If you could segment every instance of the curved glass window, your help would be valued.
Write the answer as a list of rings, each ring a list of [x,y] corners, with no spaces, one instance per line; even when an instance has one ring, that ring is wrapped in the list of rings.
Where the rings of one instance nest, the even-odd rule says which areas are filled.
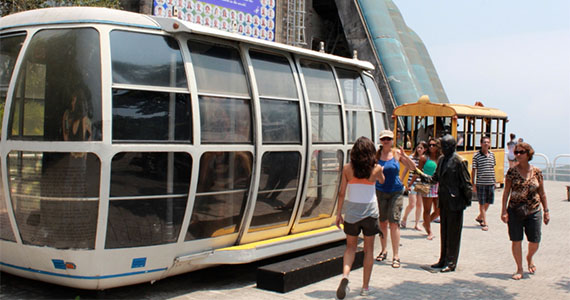
[[[252,122],[250,105],[250,101],[245,99],[225,98],[205,96],[199,96],[201,135],[201,139],[203,143],[252,143]]]
[[[297,90],[292,71],[288,59],[282,56],[268,54],[259,52],[251,51],[250,54],[260,97],[264,96],[294,99],[298,99]]]
[[[308,189],[303,208],[303,212],[301,218],[301,222],[311,221],[331,217],[334,210],[342,172],[343,155],[342,151],[321,150],[317,150],[312,153],[310,164],[310,176],[308,184]]]
[[[121,152],[114,156],[111,165],[111,179],[109,209],[105,249],[156,245],[176,242],[180,231],[188,199],[192,161],[190,154],[180,152]]]
[[[120,89],[113,89],[113,124],[112,128],[113,136],[113,141],[190,141],[192,134],[191,111],[190,95],[165,92],[143,91]]]
[[[301,158],[299,152],[268,152],[263,155],[261,169],[260,182],[258,194],[253,217],[249,229],[250,232],[279,227],[286,226],[290,220],[294,207],[298,189]]]
[[[100,160],[95,154],[86,153],[27,152],[21,151],[12,151],[7,157],[10,180],[9,184],[10,194],[18,228],[24,244],[53,247],[60,249],[94,249],[98,214],[99,200]]]
[[[200,159],[200,169],[196,196],[188,230],[186,234],[185,241],[214,237],[237,232],[240,223],[244,213],[249,191],[251,179],[253,156],[248,152],[205,152]]]
[[[9,218],[8,213],[7,207],[4,196],[4,189],[3,180],[0,180],[0,239],[5,240],[11,241],[15,241],[15,237],[12,228]],[[0,170],[2,167],[1,162],[0,164]]]
[[[314,101],[336,103],[340,104],[340,100],[331,67],[324,63],[316,62],[305,60],[301,60],[301,65],[305,83],[310,101]]]
[[[354,143],[359,137],[364,136],[369,138],[373,140],[372,135],[372,122],[371,115],[369,111],[361,111],[347,110],[346,112],[348,143]]]
[[[101,72],[99,34],[95,29],[87,28],[65,29],[41,30],[34,35],[26,51],[16,84],[11,109],[8,133],[10,139],[23,139],[53,141],[100,141],[102,124],[101,119]]]
[[[388,128],[388,121],[386,117],[386,114],[382,98],[375,83],[373,78],[368,75],[363,76],[364,82],[371,98],[375,117],[376,121],[376,132],[377,134],[381,131]]]
[[[0,37],[0,133],[2,130],[2,122],[4,114],[4,110],[7,93],[10,81],[16,60],[26,36],[26,33],[18,33]]]
[[[281,144],[289,143],[301,144],[301,121],[298,101],[269,100],[265,99],[261,99],[262,134],[264,144]]]
[[[363,82],[358,72],[342,69],[336,68],[337,73],[343,96],[345,107],[354,107],[365,108],[369,109],[370,107]]]
[[[240,55],[237,49],[192,41],[188,41],[188,46],[190,51],[198,88],[198,91],[202,93],[221,93],[233,95],[249,96],[249,91]]]
[[[310,105],[311,118],[312,136],[313,143],[342,143],[342,138],[341,106],[337,105],[318,104],[312,103]]]
[[[175,87],[186,88],[187,84],[183,60],[177,40],[169,36],[113,30],[110,35],[113,78],[114,83],[170,87]]]

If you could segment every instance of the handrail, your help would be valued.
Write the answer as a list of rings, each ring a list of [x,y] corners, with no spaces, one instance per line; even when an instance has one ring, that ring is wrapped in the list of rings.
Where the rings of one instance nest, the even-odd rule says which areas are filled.
[[[559,154],[561,155],[557,155],[554,159],[551,167],[552,177],[553,175],[553,180],[557,181],[558,169],[556,164],[558,159],[564,157],[570,157],[570,154]],[[563,174],[570,176],[570,167],[568,168],[569,172]]]
[[[552,179],[552,171],[550,161],[548,157],[545,154],[541,153],[535,153],[533,159],[537,157],[545,158],[543,159],[546,161],[545,166],[545,179],[549,180]],[[539,163],[534,162],[533,165],[537,166],[541,166],[541,164]]]

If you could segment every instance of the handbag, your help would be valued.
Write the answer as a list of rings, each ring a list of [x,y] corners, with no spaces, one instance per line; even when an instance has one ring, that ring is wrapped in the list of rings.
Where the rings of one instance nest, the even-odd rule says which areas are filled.
[[[415,192],[419,194],[425,195],[429,194],[430,188],[430,184],[420,183],[419,182],[414,184],[414,192]]]
[[[527,203],[523,202],[516,204],[513,209],[516,217],[521,220],[524,219],[530,214],[529,209]]]

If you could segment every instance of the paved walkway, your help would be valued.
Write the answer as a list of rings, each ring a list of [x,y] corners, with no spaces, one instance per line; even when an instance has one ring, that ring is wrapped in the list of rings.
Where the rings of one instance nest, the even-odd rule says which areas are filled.
[[[437,262],[439,254],[439,235],[432,241],[425,240],[425,234],[409,228],[402,231],[400,254],[402,265],[400,269],[390,267],[391,251],[387,262],[375,263],[370,286],[376,291],[368,297],[358,296],[362,282],[362,268],[353,271],[350,276],[350,292],[346,299],[518,299],[570,299],[570,202],[566,200],[566,187],[569,183],[549,181],[545,183],[551,214],[551,223],[542,227],[542,239],[539,250],[534,259],[537,269],[535,276],[526,273],[526,261],[523,257],[525,270],[524,279],[517,281],[512,280],[511,275],[516,269],[507,232],[507,227],[500,219],[500,205],[503,189],[497,189],[495,196],[495,204],[491,206],[488,212],[489,231],[484,232],[474,220],[478,213],[478,204],[474,201],[472,206],[466,210],[460,256],[457,270],[452,273],[429,273],[420,267]],[[178,300],[191,299],[333,299],[341,276],[339,275],[284,294],[257,289],[254,282],[249,284],[237,286],[233,283],[198,290],[173,298]],[[408,227],[413,226],[413,212],[408,221]],[[527,241],[523,245],[523,256],[527,253]],[[439,224],[434,224],[434,232],[439,233]],[[379,242],[377,242],[375,255],[379,253]]]

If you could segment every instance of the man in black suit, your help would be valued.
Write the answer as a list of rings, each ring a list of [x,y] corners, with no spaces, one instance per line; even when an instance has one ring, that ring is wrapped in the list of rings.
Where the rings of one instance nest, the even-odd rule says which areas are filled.
[[[468,170],[468,162],[455,152],[456,146],[456,140],[450,135],[445,135],[441,140],[442,150],[444,155],[439,158],[436,170],[433,176],[429,176],[416,169],[416,174],[417,172],[423,182],[432,183],[439,182],[439,188],[438,192],[439,198],[438,205],[440,209],[440,216],[441,252],[439,260],[436,264],[430,266],[433,268],[441,268],[441,272],[453,272],[457,265],[463,221],[463,213],[465,208],[471,205],[472,189],[470,177]]]

